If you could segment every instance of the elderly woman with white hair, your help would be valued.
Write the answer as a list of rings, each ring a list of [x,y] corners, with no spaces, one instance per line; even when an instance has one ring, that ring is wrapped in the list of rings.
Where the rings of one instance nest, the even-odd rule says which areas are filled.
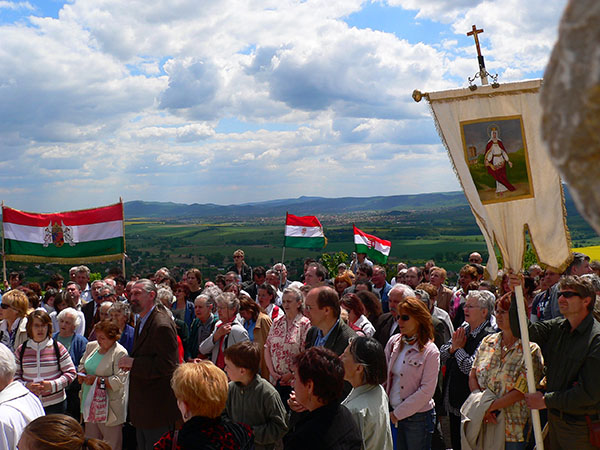
[[[134,327],[129,324],[130,320],[130,307],[128,303],[117,301],[109,308],[109,317],[111,321],[117,324],[120,330],[121,336],[119,343],[131,354],[133,348],[134,336]]]
[[[449,415],[452,446],[455,450],[461,450],[460,425],[461,421],[460,408],[471,392],[469,385],[469,375],[471,371],[477,350],[483,338],[496,331],[489,322],[495,307],[495,297],[490,291],[468,291],[464,308],[465,321],[453,334],[451,340],[440,348],[440,357],[441,363],[446,365],[446,369],[443,392],[444,398],[444,405]]]
[[[79,365],[80,360],[85,351],[88,340],[82,335],[76,333],[77,328],[80,326],[82,318],[76,309],[68,307],[59,312],[56,318],[58,325],[58,331],[54,333],[53,339],[60,343],[67,349],[75,367]],[[80,409],[79,392],[81,387],[76,378],[65,390],[67,402],[66,409],[67,414],[78,420],[80,416]]]

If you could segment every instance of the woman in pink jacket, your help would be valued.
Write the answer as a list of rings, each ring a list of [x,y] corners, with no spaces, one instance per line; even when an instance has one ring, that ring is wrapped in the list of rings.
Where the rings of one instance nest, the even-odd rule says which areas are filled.
[[[388,376],[385,386],[391,406],[390,419],[392,423],[392,435],[395,449],[425,450],[431,448],[431,441],[435,423],[435,414],[433,397],[438,379],[439,363],[439,351],[433,342],[434,332],[430,313],[422,301],[413,297],[406,297],[398,305],[398,323],[401,333],[391,337],[386,346],[385,350],[388,366]]]

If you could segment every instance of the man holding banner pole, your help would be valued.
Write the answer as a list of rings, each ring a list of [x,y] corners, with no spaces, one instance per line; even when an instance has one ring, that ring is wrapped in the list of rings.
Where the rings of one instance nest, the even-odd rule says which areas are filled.
[[[528,407],[534,410],[548,409],[549,438],[551,449],[576,449],[581,450],[598,448],[600,441],[600,384],[597,379],[600,368],[600,323],[594,320],[593,312],[596,296],[594,288],[590,281],[576,276],[565,276],[559,283],[558,302],[563,318],[559,318],[527,324],[526,328],[532,340],[540,345],[546,364],[546,393],[536,391],[525,395]],[[517,316],[517,309],[524,306],[522,299],[513,300],[509,311],[511,328],[515,336],[519,337],[524,331]],[[511,284],[516,285],[516,291],[521,290],[519,277],[512,275]],[[595,443],[591,441],[595,437]]]

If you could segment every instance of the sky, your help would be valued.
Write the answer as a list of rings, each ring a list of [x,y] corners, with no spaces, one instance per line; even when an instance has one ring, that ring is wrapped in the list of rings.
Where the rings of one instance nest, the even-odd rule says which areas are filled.
[[[176,0],[76,0],[0,1],[0,198],[8,207],[37,212],[68,211],[133,200],[231,204],[305,196],[329,197],[391,195],[449,191],[460,189],[425,102],[415,103],[410,96],[414,88],[424,92],[465,87],[478,68],[473,38],[465,36],[474,23],[485,32],[479,35],[489,73],[498,73],[500,83],[542,77],[557,35],[559,21],[567,0]]]

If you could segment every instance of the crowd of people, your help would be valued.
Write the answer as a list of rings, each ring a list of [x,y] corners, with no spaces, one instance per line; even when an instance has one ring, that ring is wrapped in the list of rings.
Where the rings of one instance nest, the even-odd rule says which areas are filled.
[[[246,265],[244,251],[236,250],[232,268],[209,282],[198,269],[187,270],[179,281],[166,266],[143,278],[134,275],[128,282],[117,269],[102,280],[91,281],[87,266],[72,267],[68,283],[58,274],[41,287],[36,283],[25,284],[21,273],[11,273],[0,304],[0,449],[212,449],[469,449],[473,448],[523,450],[533,443],[530,409],[540,410],[552,449],[595,448],[600,438],[600,386],[595,380],[600,362],[600,306],[595,303],[600,291],[600,264],[577,252],[564,272],[533,265],[524,273],[502,273],[492,282],[479,253],[473,253],[459,272],[457,286],[447,286],[447,271],[430,260],[422,268],[398,264],[388,278],[387,267],[371,263],[363,253],[331,274],[319,263],[308,258],[298,280],[290,281],[283,262],[267,268]],[[523,348],[517,310],[519,300],[524,302],[531,341],[528,349]],[[537,392],[528,392],[524,352],[530,352]],[[523,300],[513,292],[518,284],[523,289]]]

